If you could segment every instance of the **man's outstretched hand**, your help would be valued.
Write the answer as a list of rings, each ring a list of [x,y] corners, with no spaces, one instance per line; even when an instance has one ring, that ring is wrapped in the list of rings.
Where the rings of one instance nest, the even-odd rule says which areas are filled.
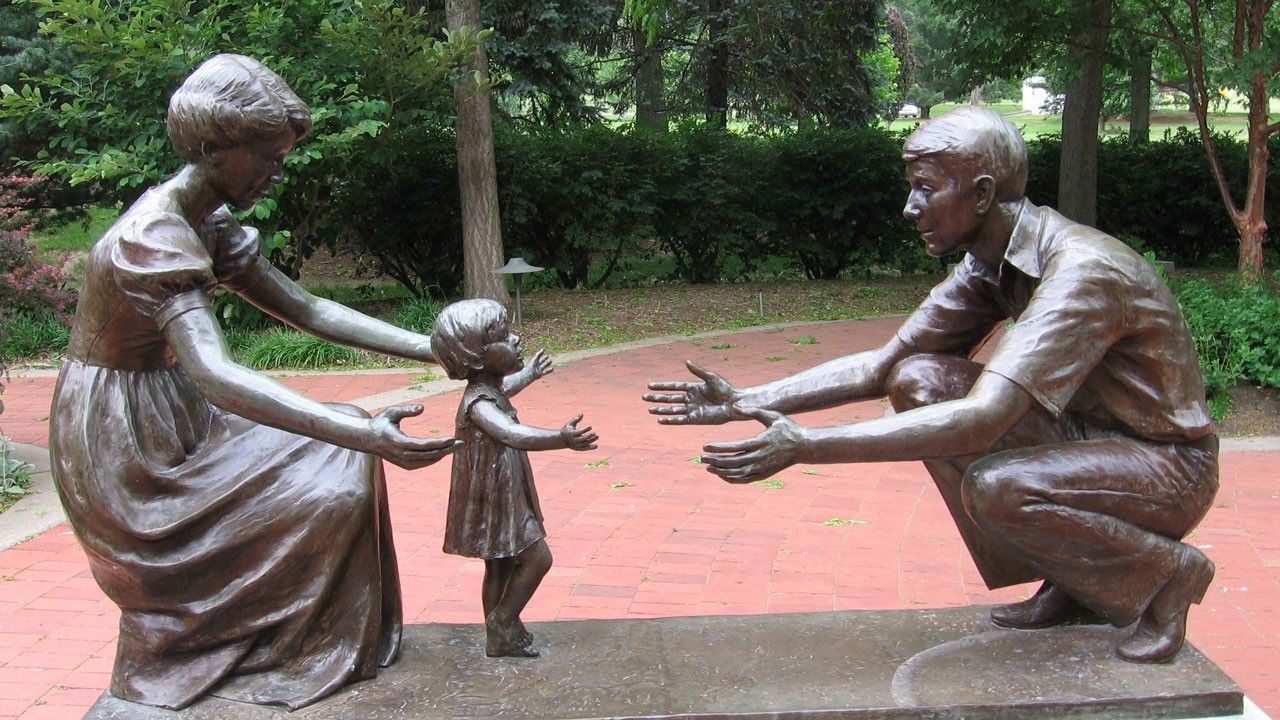
[[[701,379],[701,382],[679,381],[656,381],[648,383],[649,392],[642,396],[646,402],[663,404],[650,406],[649,412],[657,416],[660,424],[721,424],[731,419],[742,419],[733,415],[732,406],[739,399],[737,390],[723,377],[688,360],[685,365],[691,373]]]
[[[704,446],[704,454],[701,459],[708,471],[731,483],[748,483],[768,477],[792,465],[797,461],[805,443],[804,429],[780,413],[764,409],[733,406],[731,410],[733,419],[755,419],[765,425],[766,429],[752,439],[711,443]]]

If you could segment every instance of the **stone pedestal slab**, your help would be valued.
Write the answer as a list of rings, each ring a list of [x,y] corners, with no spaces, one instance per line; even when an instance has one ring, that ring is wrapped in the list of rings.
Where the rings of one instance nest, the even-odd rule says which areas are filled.
[[[371,681],[356,684],[332,698],[293,713],[210,698],[179,713],[138,706],[104,695],[85,717],[97,720],[282,720],[437,720],[467,718],[518,718],[522,720],[648,718],[811,720],[906,718],[988,720],[1020,718],[1186,718],[1241,714],[1243,693],[1220,669],[1190,645],[1169,665],[1137,665],[1117,660],[1113,650],[1128,634],[1108,626],[1070,626],[1038,631],[1008,631],[991,625],[986,607],[936,610],[844,612],[541,623],[529,625],[544,656],[536,659],[489,659],[483,655],[483,628],[478,625],[409,625],[400,660]]]

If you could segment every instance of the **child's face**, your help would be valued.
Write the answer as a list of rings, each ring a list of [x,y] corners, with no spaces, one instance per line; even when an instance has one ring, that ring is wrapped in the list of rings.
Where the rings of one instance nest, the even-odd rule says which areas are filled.
[[[521,342],[519,336],[510,331],[508,324],[504,319],[487,334],[484,355],[484,367],[489,371],[499,375],[506,375],[524,368]]]

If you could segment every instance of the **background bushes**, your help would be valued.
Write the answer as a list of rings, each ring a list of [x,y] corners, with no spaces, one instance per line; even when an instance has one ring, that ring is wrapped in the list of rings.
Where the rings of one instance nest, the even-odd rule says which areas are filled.
[[[1188,128],[1179,128],[1160,141],[1132,146],[1125,137],[1104,138],[1099,147],[1098,227],[1136,247],[1140,252],[1153,251],[1158,258],[1190,266],[1235,266],[1238,255],[1238,237],[1212,177],[1199,136]],[[1058,136],[1045,136],[1028,143],[1029,161],[1028,195],[1036,204],[1056,205],[1061,142]],[[1238,203],[1244,200],[1247,154],[1243,141],[1226,134],[1216,137],[1220,162]],[[1280,229],[1280,206],[1269,202],[1266,217],[1270,229]],[[1268,185],[1274,195],[1280,188],[1280,165],[1270,163]],[[1280,137],[1273,137],[1270,144],[1272,158],[1280,151]]]
[[[900,214],[906,193],[900,151],[903,135],[875,128],[824,129],[765,136],[746,136],[694,128],[659,134],[597,126],[527,132],[501,128],[495,140],[505,251],[553,270],[536,280],[569,288],[609,284],[614,274],[656,257],[664,262],[645,281],[695,283],[744,280],[766,273],[829,279],[853,273],[937,271],[943,264],[925,256],[917,236]],[[454,139],[449,131],[423,126],[370,139],[334,188],[321,235],[351,243],[377,262],[377,270],[404,283],[417,296],[431,288],[447,297],[458,293],[462,259]],[[1182,265],[1234,265],[1237,237],[1209,173],[1200,141],[1183,129],[1160,142],[1132,146],[1124,139],[1107,139],[1100,146],[1099,227],[1139,248]],[[1055,135],[1030,141],[1028,197],[1039,204],[1054,205],[1061,143]],[[1242,142],[1224,136],[1218,142],[1224,168],[1242,197],[1246,155]],[[1268,225],[1280,228],[1280,203],[1269,204]],[[1271,188],[1280,187],[1280,170],[1272,167]]]

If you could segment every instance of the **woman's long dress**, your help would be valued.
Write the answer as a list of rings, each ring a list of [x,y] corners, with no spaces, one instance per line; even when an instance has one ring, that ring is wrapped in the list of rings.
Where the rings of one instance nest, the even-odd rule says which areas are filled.
[[[380,459],[257,423],[211,406],[174,358],[160,329],[181,313],[208,306],[214,286],[242,287],[260,278],[266,267],[251,233],[228,238],[193,231],[164,194],[151,190],[92,248],[69,349],[54,395],[49,439],[56,485],[71,524],[83,546],[98,584],[121,609],[120,632],[111,693],[126,700],[179,709],[208,693],[245,702],[305,706],[356,680],[368,678],[396,658],[402,625],[399,584]]]

